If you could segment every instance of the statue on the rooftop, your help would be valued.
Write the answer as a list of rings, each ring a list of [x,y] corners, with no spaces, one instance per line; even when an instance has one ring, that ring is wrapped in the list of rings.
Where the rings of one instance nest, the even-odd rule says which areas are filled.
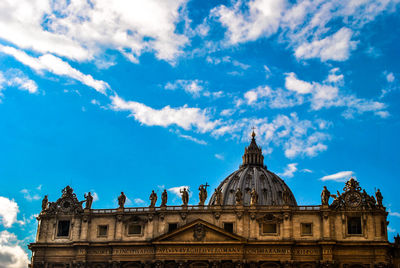
[[[284,205],[288,205],[290,201],[290,195],[288,190],[286,189],[285,188],[282,194],[282,198]]]
[[[206,189],[209,185],[206,183],[205,185],[201,184],[199,187],[199,204],[200,206],[204,206],[204,204],[207,198],[207,191]]]
[[[222,190],[220,188],[216,188],[215,191],[215,203],[213,204],[217,205],[221,205],[222,203]]]
[[[167,203],[168,196],[167,191],[165,188],[161,196],[161,207],[165,207]]]
[[[46,210],[48,207],[49,202],[48,201],[48,197],[46,194],[42,201],[42,211]]]
[[[243,201],[243,196],[241,191],[240,188],[238,188],[235,194],[235,197],[236,205],[242,205]]]
[[[157,195],[154,191],[153,189],[152,192],[149,198],[151,202],[150,203],[150,207],[155,207],[157,200]]]
[[[86,200],[85,209],[91,209],[91,208],[93,201],[93,195],[92,197],[91,192],[88,192],[87,196],[85,193],[84,196]]]
[[[125,192],[121,192],[121,194],[118,198],[119,209],[120,208],[124,208],[124,205],[126,201],[126,197],[124,193]]]
[[[251,195],[250,204],[252,206],[253,206],[257,205],[258,201],[258,194],[255,189],[256,188],[253,188],[250,194]]]
[[[180,190],[183,206],[187,206],[188,204],[189,199],[189,195],[187,189],[185,188],[184,187],[182,191],[182,189]]]
[[[377,203],[378,206],[381,207],[383,206],[382,200],[383,202],[383,197],[380,191],[380,189],[377,189],[376,193],[375,194],[376,199]]]
[[[329,199],[331,195],[329,191],[325,185],[323,188],[323,190],[321,194],[321,201],[322,205],[329,205]]]

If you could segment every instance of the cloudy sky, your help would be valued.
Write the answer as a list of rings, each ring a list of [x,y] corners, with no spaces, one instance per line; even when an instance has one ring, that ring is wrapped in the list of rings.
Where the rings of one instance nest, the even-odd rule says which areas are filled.
[[[197,204],[197,185],[208,182],[212,189],[240,165],[244,147],[248,144],[252,126],[256,129],[258,143],[262,146],[268,168],[282,177],[292,189],[300,205],[319,204],[322,187],[326,184],[331,192],[342,191],[344,181],[353,175],[371,195],[380,187],[389,213],[389,238],[400,231],[400,205],[398,201],[400,110],[400,17],[398,0],[289,1],[285,0],[222,1],[184,0],[64,0],[0,0],[0,209],[0,260],[8,267],[26,267],[28,256],[27,244],[33,241],[36,230],[35,216],[39,213],[43,196],[48,193],[50,201],[56,201],[65,185],[71,185],[80,199],[88,190],[95,193],[94,208],[114,208],[119,191],[124,191],[129,199],[129,206],[148,206],[150,190],[170,189],[170,204],[180,204],[176,194],[182,185],[191,188],[190,204]]]

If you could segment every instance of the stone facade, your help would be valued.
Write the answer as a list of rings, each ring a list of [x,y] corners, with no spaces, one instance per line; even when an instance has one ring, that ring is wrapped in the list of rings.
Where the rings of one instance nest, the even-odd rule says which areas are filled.
[[[84,209],[69,186],[65,188],[60,199],[53,203],[49,203],[46,196],[42,206],[43,210],[38,217],[38,229],[36,241],[28,246],[32,251],[32,268],[62,268],[85,267],[90,268],[173,267],[341,267],[355,268],[360,267],[400,267],[400,236],[393,244],[388,242],[387,231],[387,213],[378,194],[376,199],[363,191],[356,180],[350,179],[346,184],[341,194],[324,196],[326,201],[331,196],[335,198],[330,205],[322,200],[323,205],[309,206],[300,206],[294,201],[286,205],[254,204],[248,205],[244,204],[232,205],[215,203],[215,196],[209,205],[158,206],[125,208],[123,201],[117,209],[91,209],[91,204]],[[244,156],[244,164],[241,168],[252,166],[251,158]],[[259,164],[261,157],[256,155],[255,160]],[[261,170],[267,167],[254,165]],[[263,194],[263,190],[258,188],[259,195]],[[228,189],[219,189],[226,194]]]

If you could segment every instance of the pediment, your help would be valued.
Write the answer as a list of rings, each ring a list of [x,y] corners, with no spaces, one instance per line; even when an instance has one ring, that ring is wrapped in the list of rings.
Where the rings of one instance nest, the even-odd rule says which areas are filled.
[[[197,219],[169,233],[160,236],[154,239],[153,242],[155,244],[159,244],[182,243],[191,244],[216,243],[241,243],[245,241],[245,238],[228,232],[223,229],[204,221],[200,219]]]

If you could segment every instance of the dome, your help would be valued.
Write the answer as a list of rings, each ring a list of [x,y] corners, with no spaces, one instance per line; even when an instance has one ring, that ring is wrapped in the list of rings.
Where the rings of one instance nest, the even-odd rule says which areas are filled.
[[[240,189],[243,198],[242,202],[244,206],[250,206],[251,193],[254,189],[258,196],[257,205],[271,206],[278,205],[298,206],[295,198],[290,189],[281,178],[272,172],[271,173],[263,163],[262,149],[256,144],[254,130],[252,136],[252,140],[249,146],[245,148],[245,152],[243,156],[243,163],[238,170],[229,175],[229,176],[220,183],[216,190],[221,192],[221,205],[235,205],[236,203],[235,193]],[[210,197],[209,205],[216,205],[216,192]]]

